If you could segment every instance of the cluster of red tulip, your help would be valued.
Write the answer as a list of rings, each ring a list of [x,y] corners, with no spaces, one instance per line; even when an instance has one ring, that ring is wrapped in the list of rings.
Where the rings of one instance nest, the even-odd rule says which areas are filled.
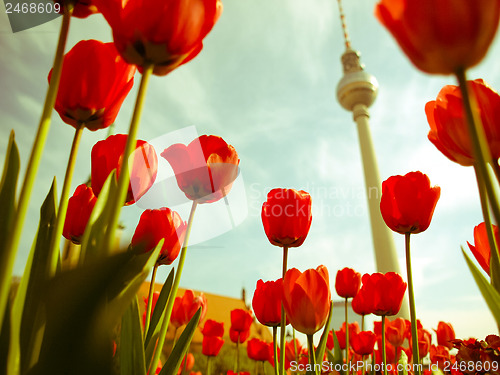
[[[143,211],[127,253],[112,254],[121,207],[135,203],[154,185],[158,170],[157,152],[148,142],[136,139],[150,75],[164,76],[196,57],[202,49],[203,41],[222,14],[221,0],[54,0],[62,6],[61,32],[40,123],[19,195],[15,194],[19,171],[19,153],[12,133],[0,187],[0,250],[0,357],[5,360],[8,374],[76,373],[113,373],[117,366],[122,374],[145,375],[154,372],[170,375],[191,370],[195,358],[187,353],[193,334],[206,314],[206,299],[187,290],[182,298],[177,295],[196,207],[226,198],[238,174],[239,159],[236,150],[220,137],[203,135],[187,145],[173,144],[160,153],[174,171],[178,187],[193,204],[187,221],[166,206]],[[345,323],[339,331],[331,331],[332,302],[329,273],[324,265],[303,271],[288,267],[288,250],[303,245],[312,223],[311,197],[307,192],[290,189],[272,189],[262,207],[262,225],[271,244],[283,248],[282,274],[276,281],[258,281],[252,304],[257,321],[273,329],[273,345],[253,338],[247,344],[247,356],[262,363],[271,362],[277,375],[303,370],[319,375],[325,360],[342,365],[365,360],[370,354],[386,375],[391,363],[420,365],[426,356],[444,372],[455,374],[498,373],[500,338],[491,334],[484,341],[455,339],[452,326],[441,322],[437,328],[438,346],[431,345],[431,334],[418,323],[413,290],[409,236],[428,229],[441,192],[422,172],[410,172],[403,176],[391,176],[382,184],[381,215],[389,228],[405,236],[407,283],[394,272],[361,275],[348,267],[336,272],[335,290],[345,301]],[[500,186],[500,133],[496,122],[500,115],[500,96],[482,80],[467,81],[466,70],[482,61],[497,30],[500,17],[500,0],[379,0],[375,13],[418,69],[431,74],[455,74],[459,86],[447,85],[424,107],[430,128],[428,138],[449,160],[475,169],[484,219],[474,230],[474,245],[468,247],[489,278],[489,281],[464,252],[465,260],[500,327],[500,266],[499,245],[500,201],[495,194]],[[40,225],[27,268],[14,299],[10,298],[12,271],[31,194],[46,139],[53,109],[76,130],[58,205],[54,183],[42,207]],[[112,135],[94,145],[91,152],[90,182],[78,186],[71,198],[70,189],[80,139],[85,128],[92,131],[110,127],[132,87],[136,70],[142,75],[128,134]],[[84,18],[99,11],[111,27],[114,43],[83,39],[64,54],[71,16]],[[232,310],[229,335],[237,350],[234,373],[239,373],[239,345],[249,340],[253,314],[246,310]],[[208,357],[206,374],[210,374],[210,358],[217,356],[224,342],[224,324],[207,319],[203,327],[202,353]],[[81,247],[76,262],[61,273],[61,236]],[[371,332],[348,321],[347,307],[350,299],[354,311],[363,317],[372,314],[382,317]],[[152,281],[141,326],[135,293],[152,268]],[[175,277],[173,270],[159,293],[153,291],[157,268],[179,259]],[[172,354],[159,366],[169,323],[175,328]],[[286,325],[308,336],[307,349],[297,340],[285,341]],[[385,320],[399,313],[408,286],[410,320]],[[323,329],[316,348],[313,335]],[[409,371],[421,375],[422,368],[417,366]],[[448,351],[457,348],[455,357]],[[184,326],[178,338],[177,329]]]

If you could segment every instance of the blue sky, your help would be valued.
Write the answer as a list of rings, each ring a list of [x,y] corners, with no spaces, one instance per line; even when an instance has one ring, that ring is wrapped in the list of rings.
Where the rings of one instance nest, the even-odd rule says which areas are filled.
[[[152,77],[138,136],[147,141],[174,139],[172,132],[186,138],[195,134],[213,134],[221,136],[236,148],[240,158],[241,175],[229,198],[239,225],[227,232],[222,221],[218,237],[205,240],[213,212],[207,206],[199,210],[193,236],[196,243],[189,251],[181,282],[183,287],[236,297],[244,286],[250,299],[258,279],[277,279],[281,274],[281,250],[268,243],[261,224],[260,209],[268,191],[275,187],[303,189],[311,193],[313,204],[313,222],[308,238],[300,248],[290,250],[288,265],[303,270],[323,264],[328,267],[333,285],[336,271],[348,265],[362,273],[375,271],[357,133],[351,114],[342,109],[336,100],[336,86],[342,75],[340,60],[344,47],[336,0],[303,1],[299,0],[252,1],[226,0],[220,20],[205,40],[203,51],[196,59],[165,77]],[[416,170],[426,173],[442,190],[430,228],[426,232],[411,237],[417,312],[425,327],[435,328],[439,319],[453,323],[459,337],[480,337],[495,332],[496,328],[461,255],[460,246],[472,240],[473,227],[482,221],[473,170],[454,164],[437,151],[427,139],[428,127],[424,110],[425,102],[434,99],[443,85],[456,83],[453,77],[426,75],[416,70],[402,53],[390,35],[373,16],[374,0],[345,1],[344,7],[353,48],[360,50],[365,68],[379,80],[379,96],[371,109],[371,129],[382,179]],[[60,19],[17,34],[12,34],[5,12],[0,13],[0,120],[0,162],[4,158],[8,135],[11,129],[15,130],[24,168],[34,139],[57,39]],[[39,207],[55,175],[61,188],[73,131],[55,112],[15,268],[17,275],[22,272],[38,219]],[[72,19],[68,49],[82,39],[111,40],[110,28],[99,14],[83,20]],[[470,72],[469,78],[484,78],[494,89],[500,89],[500,70],[496,58],[500,52],[500,41],[497,37],[484,61]],[[90,152],[92,144],[106,136],[106,131],[84,132],[72,191],[90,174]],[[126,100],[116,122],[116,132],[127,132],[140,75],[136,75],[136,85]],[[122,240],[125,245],[132,234],[141,212],[141,207],[124,207],[122,220],[126,227]],[[403,236],[394,234],[401,266],[404,261]],[[187,219],[186,204],[174,207]],[[165,266],[157,278],[165,278],[170,267]],[[168,202],[157,202],[159,208]]]

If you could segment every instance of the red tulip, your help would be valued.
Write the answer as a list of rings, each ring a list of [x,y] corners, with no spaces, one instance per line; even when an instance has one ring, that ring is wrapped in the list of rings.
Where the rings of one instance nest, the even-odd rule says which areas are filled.
[[[103,185],[110,173],[115,169],[117,170],[117,180],[120,174],[122,159],[127,139],[127,134],[118,134],[110,136],[106,139],[98,142],[93,146],[91,156],[91,184],[95,194],[99,195]],[[134,159],[133,166],[130,167],[130,182],[125,205],[129,205],[134,203],[142,197],[150,188],[156,179],[158,162],[155,150],[151,145],[142,140],[138,140],[136,144],[136,148],[133,152]]]
[[[480,265],[487,274],[490,275],[490,263],[491,251],[487,234],[486,227],[484,221],[474,228],[474,246],[467,242],[470,249],[472,253]],[[500,235],[498,227],[496,225],[492,225],[493,231],[495,238],[496,243],[500,246]]]
[[[353,299],[352,298],[351,306],[354,312],[361,316],[367,315],[372,313],[371,306],[369,306],[367,299],[363,290],[363,288],[361,288]]]
[[[352,335],[350,339],[351,345],[355,353],[356,353],[362,356],[369,355],[373,353],[374,347],[377,337],[373,332],[369,331],[362,331]]]
[[[264,341],[257,338],[252,338],[254,339],[249,340],[247,344],[247,354],[250,359],[258,361],[269,361],[273,354],[273,346],[270,347],[268,343]]]
[[[345,322],[344,322],[339,330],[335,331],[335,333],[341,349],[345,349],[346,345],[346,328]],[[359,333],[360,329],[359,324],[356,322],[349,324],[349,346],[352,345],[351,339],[355,334]]]
[[[224,333],[224,323],[222,322],[217,322],[211,319],[207,319],[201,332],[205,336],[212,336],[222,337]]]
[[[248,338],[250,334],[250,330],[253,320],[253,316],[252,311],[248,310],[240,309],[235,309],[231,311],[231,318],[230,337],[231,341],[241,343],[245,342]]]
[[[283,289],[283,281],[281,278],[275,281],[271,281],[263,282],[262,280],[258,280],[252,301],[253,310],[258,321],[262,324],[268,326],[279,326],[281,322],[281,309]]]
[[[297,247],[303,244],[306,238],[310,228],[312,219],[311,206],[311,198],[309,193],[292,189],[281,189],[277,188],[270,191],[267,196],[267,201],[263,203],[261,216],[265,232],[272,245],[284,247]]]
[[[60,9],[59,13],[62,14],[64,13],[64,9],[68,4],[72,4],[73,8],[72,16],[79,18],[85,18],[92,14],[98,13],[97,7],[93,4],[93,0],[54,0],[55,3],[60,5]]]
[[[202,349],[202,353],[207,356],[217,356],[225,341],[222,338],[224,331],[223,323],[208,319],[205,323],[202,332],[203,336]]]
[[[440,91],[435,101],[430,101],[424,106],[430,128],[428,138],[436,147],[440,151],[451,160],[463,166],[471,166],[475,164],[472,147],[463,105],[462,95],[459,86],[446,85]],[[468,82],[469,89],[475,96],[477,103],[476,111],[481,121],[493,159],[498,160],[500,156],[500,132],[498,128],[496,118],[500,117],[500,95],[491,88],[481,79]]]
[[[154,74],[162,76],[194,58],[201,50],[203,46],[202,41],[212,28],[218,19],[222,11],[222,3],[218,0],[155,0],[145,2],[141,0],[93,0],[95,4],[108,22],[113,32],[113,38],[118,50],[129,63],[137,65],[141,72],[145,65],[154,64]]]
[[[228,370],[227,373],[227,375],[250,375],[250,372],[233,372],[232,370]]]
[[[363,284],[361,290],[364,290],[365,296],[367,299],[367,305],[371,306],[372,313],[379,316],[387,316],[396,315],[400,310],[407,284],[403,280],[399,274],[392,272],[384,273],[379,273],[367,274],[363,275],[362,280]]]
[[[455,333],[452,325],[449,323],[443,322],[441,320],[438,324],[437,330],[435,330],[437,337],[437,339],[438,345],[452,349],[453,345],[452,341],[455,340]]]
[[[92,131],[108,127],[113,124],[123,102],[133,85],[134,80],[135,66],[127,64],[119,55],[113,43],[104,43],[94,40],[86,40],[78,42],[65,56],[62,70],[59,87],[54,107],[64,122],[76,128],[80,124]],[[52,69],[48,76],[49,83],[52,75]]]
[[[333,337],[333,331],[331,330],[329,330],[327,338],[326,348],[330,351],[332,351],[333,350],[335,345]]]
[[[316,269],[311,269],[307,270],[303,273],[294,268],[288,270],[285,275],[283,282],[283,305],[287,316],[292,326],[298,331],[307,335],[312,335],[324,326],[329,313],[331,296],[329,286],[329,277],[327,268],[324,266],[320,266]]]
[[[173,308],[170,320],[174,327],[179,327],[188,323],[200,308],[202,309],[200,317],[200,322],[204,319],[207,309],[207,300],[204,294],[202,293],[196,298],[192,290],[186,290],[182,297],[176,297]]]
[[[221,137],[210,135],[211,136],[203,135],[194,140],[187,146],[180,144],[175,144],[164,150],[161,154],[170,164],[175,173],[178,186],[184,193],[188,199],[197,201],[199,203],[209,203],[217,201],[229,193],[231,189],[232,185],[238,174],[238,168],[239,160],[238,155],[233,146],[227,144]]]
[[[449,348],[445,346],[437,345],[439,346],[431,345],[430,350],[430,358],[431,364],[437,364],[438,368],[439,367],[442,371],[446,365],[446,363],[450,363],[450,357]],[[452,347],[453,349],[453,344]]]
[[[416,67],[425,72],[433,74],[454,74],[459,69],[465,69],[479,63],[485,55],[496,33],[500,16],[500,2],[488,0],[438,0],[381,0],[376,7],[376,15],[380,22],[389,30],[404,52]]]
[[[435,207],[440,195],[440,187],[431,187],[429,179],[426,175],[420,172],[411,172],[403,176],[398,175],[390,177],[382,183],[382,194],[380,206],[382,216],[387,226],[392,230],[402,234],[423,232],[429,227]]]
[[[350,268],[345,268],[338,271],[336,275],[335,286],[336,291],[339,296],[343,298],[350,298],[355,297],[360,287],[361,281],[361,274],[357,272]]]
[[[396,349],[404,343],[406,330],[406,321],[402,318],[398,318],[392,321],[386,320],[385,332],[386,336],[386,340],[392,344]]]
[[[156,247],[161,239],[165,239],[156,264],[163,264],[170,265],[177,257],[180,251],[181,246],[184,240],[187,224],[183,221],[178,213],[164,207],[160,209],[150,210],[146,210],[142,213],[131,242],[131,247],[138,249],[142,252],[146,252],[153,251]]]
[[[221,338],[223,337],[213,336],[205,336],[203,337],[202,346],[202,354],[206,355],[207,356],[217,356],[219,353],[225,341]]]
[[[76,244],[80,244],[88,222],[97,199],[94,195],[92,188],[91,188],[83,184],[77,187],[72,197],[69,199],[65,221],[63,229],[63,236],[69,240]]]
[[[303,363],[303,358],[304,354],[307,349],[303,347],[298,339],[290,340],[290,341],[286,342],[285,347],[285,369],[289,369],[291,366],[291,362],[298,361],[299,363]],[[308,358],[306,355],[306,364]]]
[[[420,358],[424,358],[429,352],[431,345],[432,337],[430,333],[426,330],[421,328],[417,330],[418,342],[418,347]]]

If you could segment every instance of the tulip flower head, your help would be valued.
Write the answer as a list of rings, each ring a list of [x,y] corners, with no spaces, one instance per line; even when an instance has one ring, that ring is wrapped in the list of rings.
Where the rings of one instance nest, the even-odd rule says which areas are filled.
[[[472,245],[467,241],[469,248],[479,264],[488,275],[490,275],[490,264],[491,250],[487,234],[486,225],[484,222],[477,225],[474,229],[474,245]],[[495,238],[496,243],[500,245],[500,233],[498,228],[496,225],[492,225],[493,231]]]
[[[369,331],[361,331],[361,332],[353,334],[350,339],[352,347],[355,353],[359,355],[364,356],[372,354],[373,352],[377,337],[373,332]]]
[[[137,65],[141,72],[146,65],[153,64],[153,74],[162,76],[193,59],[202,49],[203,45],[202,41],[212,28],[218,19],[222,11],[222,3],[218,0],[198,0],[186,2],[185,0],[153,0],[149,1],[135,0],[92,0],[112,28],[114,42],[123,58],[130,63]]]
[[[336,336],[338,342],[341,349],[345,349],[346,347],[346,326],[345,321],[340,328],[339,330],[335,331]],[[349,346],[353,344],[351,341],[353,336],[359,332],[360,330],[359,324],[356,322],[352,323],[348,323],[349,330]]]
[[[382,216],[387,226],[392,230],[402,234],[419,233],[424,231],[429,227],[435,207],[440,196],[440,187],[431,187],[429,178],[424,174],[420,172],[410,172],[403,176],[398,175],[390,177],[382,183],[382,194],[380,208]]]
[[[202,293],[196,298],[192,290],[186,290],[182,297],[176,297],[173,308],[170,320],[174,327],[178,328],[188,323],[200,308],[202,309],[200,317],[200,322],[204,319],[207,309],[207,300],[204,294]]]
[[[252,301],[252,307],[257,319],[261,324],[272,327],[281,325],[281,309],[283,290],[283,281],[281,278],[275,281],[271,281],[263,282],[262,280],[258,280]]]
[[[201,203],[207,203],[216,202],[228,194],[231,189],[232,185],[238,174],[239,157],[233,146],[227,144],[221,137],[210,135],[211,136],[203,135],[194,140],[187,146],[183,144],[175,144],[162,151],[161,156],[169,162],[175,174],[178,186],[184,193],[188,199]]]
[[[167,208],[163,208],[151,210],[146,210],[142,213],[131,242],[131,247],[141,252],[145,252],[154,251],[161,239],[165,239],[156,264],[170,265],[177,257],[180,251],[185,236],[187,225],[181,218],[178,213]]]
[[[372,313],[378,316],[389,316],[396,315],[400,310],[407,284],[403,280],[399,274],[392,272],[384,273],[364,274],[362,278],[362,285],[361,290],[364,293],[367,300],[367,305],[371,307]]]
[[[336,275],[335,284],[335,288],[338,295],[343,298],[352,298],[356,296],[360,287],[361,281],[361,274],[357,272],[350,268],[345,268],[338,271]]]
[[[250,359],[257,361],[268,361],[272,358],[273,354],[273,347],[266,342],[257,338],[252,338],[254,339],[249,340],[247,344],[247,354]]]
[[[63,231],[63,236],[69,240],[76,244],[80,244],[88,222],[97,199],[94,194],[92,189],[84,184],[77,187],[73,195],[69,200]]]
[[[306,191],[298,191],[294,189],[285,189],[277,188],[272,190],[268,193],[266,202],[263,203],[261,216],[265,232],[272,245],[283,247],[297,247],[303,244],[306,238],[310,228],[312,220],[311,205],[311,196]]]
[[[437,364],[438,368],[442,370],[444,370],[447,365],[447,363],[450,363],[450,355],[448,346],[444,346],[438,345],[439,346],[431,345],[429,353],[430,353],[430,359],[432,364]]]
[[[445,323],[447,322],[440,321],[438,324],[437,330],[435,330],[437,338],[438,345],[441,346],[445,347],[448,349],[452,349],[453,345],[452,341],[455,340],[455,333],[453,327],[450,323]]]
[[[106,180],[111,172],[116,169],[117,173],[116,178],[119,178],[123,155],[127,139],[127,134],[116,134],[96,143],[92,148],[91,159],[91,184],[95,194],[98,196]],[[153,146],[142,140],[137,140],[136,147],[132,155],[134,160],[133,165],[130,165],[130,181],[125,205],[129,205],[134,203],[142,197],[151,187],[156,179],[158,164],[157,156]]]
[[[302,273],[297,269],[293,268],[288,270],[283,281],[283,305],[287,316],[292,326],[298,331],[307,335],[312,335],[324,326],[329,313],[331,296],[330,291],[328,269],[324,266],[320,266],[316,269],[309,269]]]
[[[202,348],[202,353],[207,356],[217,356],[219,353],[224,343],[222,337],[224,333],[224,326],[222,322],[217,322],[211,319],[207,319],[202,330],[203,337]]]
[[[402,318],[398,318],[392,321],[386,320],[385,332],[386,336],[386,340],[388,341],[396,348],[400,346],[404,343],[406,330],[406,321]]]
[[[428,138],[438,150],[451,160],[463,166],[472,166],[476,163],[473,154],[472,143],[469,135],[461,91],[458,86],[446,85],[440,91],[436,99],[427,103],[425,107],[425,111],[430,128]],[[473,109],[481,120],[482,125],[493,160],[500,159],[500,131],[496,120],[500,115],[500,95],[491,88],[481,79],[467,81],[470,91],[474,94],[477,104]]]
[[[367,293],[362,289],[364,288],[359,288],[358,292],[354,298],[352,299],[351,306],[354,312],[357,314],[362,316],[367,315],[372,313],[371,307],[368,300],[365,295]]]
[[[500,17],[500,1],[478,0],[473,1],[465,0],[382,0],[377,4],[375,12],[378,19],[391,33],[407,56],[418,69],[431,74],[454,74],[460,69],[466,69],[479,63],[485,55],[496,33]]]
[[[114,123],[122,104],[133,85],[136,68],[123,60],[118,53],[113,43],[104,43],[94,40],[84,40],[79,42],[65,55],[56,101],[54,107],[64,122],[74,127],[82,125],[92,131],[108,127]],[[52,69],[48,77],[49,83],[52,76]]]
[[[241,343],[245,342],[248,338],[250,334],[250,330],[253,320],[253,316],[252,311],[243,309],[235,309],[231,311],[231,316],[230,339],[235,343]]]

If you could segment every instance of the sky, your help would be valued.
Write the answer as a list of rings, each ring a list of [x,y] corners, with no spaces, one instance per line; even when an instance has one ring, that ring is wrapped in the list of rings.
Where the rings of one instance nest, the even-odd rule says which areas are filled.
[[[243,287],[249,303],[258,279],[275,280],[281,276],[282,250],[268,243],[259,213],[268,191],[276,187],[303,189],[311,194],[313,205],[313,221],[308,237],[302,246],[289,251],[288,265],[303,270],[323,264],[329,269],[332,288],[337,270],[348,266],[362,273],[376,272],[375,268],[357,132],[350,113],[341,108],[336,99],[336,86],[342,75],[340,60],[344,45],[337,4],[335,0],[263,0],[245,1],[225,0],[222,16],[204,42],[204,49],[194,60],[164,77],[153,77],[149,85],[138,138],[151,142],[159,154],[172,142],[189,142],[202,133],[218,135],[235,147],[240,159],[240,174],[228,198],[233,225],[223,202],[201,206],[196,214],[192,239],[181,280],[182,287],[239,298]],[[426,329],[436,328],[439,320],[453,323],[458,338],[483,337],[496,331],[495,324],[466,266],[460,248],[473,240],[473,229],[482,219],[473,170],[452,163],[426,139],[429,129],[424,110],[425,103],[434,99],[444,85],[457,83],[452,76],[430,76],[415,69],[389,34],[374,17],[375,0],[344,1],[344,11],[353,48],[361,51],[361,60],[379,82],[379,95],[370,110],[371,130],[382,181],[393,175],[419,170],[428,175],[432,184],[441,186],[441,195],[429,230],[412,237],[412,259],[417,314]],[[0,160],[3,164],[9,132],[14,128],[24,171],[37,128],[60,25],[60,18],[26,31],[12,33],[4,10],[0,14]],[[40,207],[55,174],[61,188],[74,129],[62,122],[55,112],[32,198],[14,273],[21,274],[36,230]],[[128,244],[143,209],[167,206],[177,210],[186,221],[190,205],[175,189],[168,163],[160,160],[159,182],[164,181],[172,195],[165,199],[156,192],[146,196],[137,205],[123,208],[121,220],[125,227],[121,243]],[[84,20],[72,19],[67,50],[82,39],[112,40],[111,31],[101,15],[94,15]],[[106,137],[106,129],[93,133],[86,130],[83,135],[71,191],[87,179],[90,172],[90,151],[94,143]],[[494,89],[500,89],[500,70],[496,56],[500,55],[500,41],[498,36],[481,64],[469,72],[469,78],[484,78]],[[137,73],[134,87],[125,101],[116,121],[115,133],[127,133],[140,78]],[[399,261],[404,271],[404,237],[394,233]],[[165,279],[171,267],[161,266],[157,281]]]

